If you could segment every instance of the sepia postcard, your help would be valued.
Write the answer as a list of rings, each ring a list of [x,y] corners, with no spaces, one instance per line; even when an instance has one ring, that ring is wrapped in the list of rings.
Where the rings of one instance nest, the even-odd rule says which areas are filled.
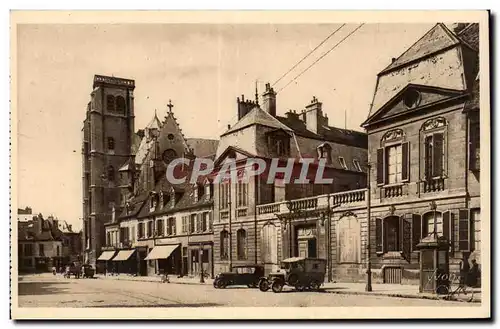
[[[11,318],[17,319],[340,319],[491,318],[490,269],[490,122],[489,11],[481,11],[72,11],[11,11]]]

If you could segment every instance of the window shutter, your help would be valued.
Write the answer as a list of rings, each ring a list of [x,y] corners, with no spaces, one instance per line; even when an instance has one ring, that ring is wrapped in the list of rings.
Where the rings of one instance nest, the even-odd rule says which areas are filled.
[[[379,253],[383,252],[383,236],[382,219],[378,218],[376,218],[375,222],[376,248],[376,252]]]
[[[412,214],[412,251],[417,251],[417,244],[419,243],[422,238],[422,219],[420,215],[416,214]]]
[[[428,229],[428,225],[427,220],[423,217],[421,217],[421,228],[422,226],[421,233],[421,238],[423,238],[427,236],[429,234]]]
[[[450,252],[453,252],[454,248],[453,219],[453,214],[449,211],[445,211],[443,214],[443,236],[447,238],[450,245]]]
[[[443,175],[443,158],[444,148],[443,137],[443,133],[435,133],[433,136],[433,174],[432,172],[433,177],[439,177]]]
[[[427,136],[425,137],[424,150],[424,176],[426,180],[430,179],[432,176],[432,156],[433,158],[432,151],[433,139],[431,134],[431,136]]]
[[[412,238],[412,215],[410,214],[406,214],[406,215],[401,217],[401,222],[402,222],[400,226],[401,228],[401,245],[402,255],[405,260],[409,263],[411,262]]]
[[[458,237],[459,251],[465,252],[469,252],[471,248],[470,238],[471,234],[470,216],[469,209],[459,209]]]
[[[410,161],[410,155],[409,142],[406,142],[402,144],[402,180],[405,181],[409,181]]]
[[[378,150],[377,148],[377,185],[383,185],[385,181],[384,176],[384,150],[383,148],[379,148]]]

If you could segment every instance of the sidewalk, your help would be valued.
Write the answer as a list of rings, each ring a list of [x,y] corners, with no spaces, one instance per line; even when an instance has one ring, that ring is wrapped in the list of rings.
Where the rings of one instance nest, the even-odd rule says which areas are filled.
[[[98,274],[94,276],[101,279],[120,280],[132,281],[147,282],[161,282],[161,276],[157,275],[158,276],[133,276],[125,274],[113,275],[106,275]],[[182,284],[192,284],[203,285],[203,283],[200,283],[200,277],[186,277],[178,278],[177,276],[169,275],[169,283]],[[213,279],[207,277],[204,284],[213,285]]]
[[[366,295],[390,297],[403,298],[409,298],[443,300],[445,296],[439,296],[435,294],[427,293],[419,293],[419,289],[418,285],[390,284],[372,284],[372,292],[365,292],[365,283],[332,283],[324,283],[322,290],[327,293],[337,294],[358,295]],[[161,282],[161,276],[133,276],[123,274],[114,276],[95,275],[97,277],[103,279],[151,282]],[[177,284],[208,285],[212,285],[214,280],[210,278],[205,279],[205,283],[200,283],[199,277],[185,277],[179,278],[175,276],[169,276],[170,283]],[[472,303],[481,303],[481,288],[473,288],[474,295]],[[471,298],[470,294],[464,295],[463,293],[454,296],[453,301],[467,302]],[[472,290],[469,287],[467,291]],[[454,285],[453,289],[457,288]]]
[[[444,296],[440,296],[430,293],[420,293],[418,285],[390,284],[372,284],[372,291],[370,292],[365,291],[365,283],[326,283],[322,286],[327,292],[337,294],[362,295],[383,296],[387,297],[408,298],[428,299],[439,300],[444,300]],[[467,288],[467,296],[462,293],[454,296],[452,301],[458,301],[467,302],[471,297],[470,291],[473,290],[473,298],[472,302],[477,303],[481,302],[481,288]],[[453,291],[458,287],[452,286]]]

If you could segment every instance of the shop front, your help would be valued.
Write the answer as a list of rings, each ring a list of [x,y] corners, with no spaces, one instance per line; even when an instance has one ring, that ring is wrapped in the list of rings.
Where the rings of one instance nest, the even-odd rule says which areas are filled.
[[[134,248],[129,250],[121,250],[111,259],[113,267],[112,271],[119,274],[124,273],[133,275],[137,273],[137,264],[136,257],[132,257],[136,251]]]
[[[172,245],[158,245],[154,246],[145,258],[146,261],[156,261],[156,273],[161,274],[165,273],[170,274],[180,275],[181,262],[180,247],[179,249],[180,244],[174,244]]]

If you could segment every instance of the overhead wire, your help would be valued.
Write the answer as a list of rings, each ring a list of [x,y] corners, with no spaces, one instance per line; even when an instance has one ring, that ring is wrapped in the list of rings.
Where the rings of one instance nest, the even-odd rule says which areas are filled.
[[[335,44],[335,45],[322,55],[310,65],[305,69],[302,71],[291,80],[284,86],[276,92],[278,93],[285,89],[285,88],[296,80],[302,75],[315,65],[327,55],[330,53],[338,46],[346,40],[357,31],[365,24],[361,23],[357,28],[352,31],[345,37]]]
[[[307,54],[298,62],[293,66],[279,78],[272,84],[273,86],[277,84],[280,81],[287,75],[292,71],[306,59],[320,47],[334,35],[343,27],[346,25],[345,23],[335,30],[329,35],[319,44]]]

